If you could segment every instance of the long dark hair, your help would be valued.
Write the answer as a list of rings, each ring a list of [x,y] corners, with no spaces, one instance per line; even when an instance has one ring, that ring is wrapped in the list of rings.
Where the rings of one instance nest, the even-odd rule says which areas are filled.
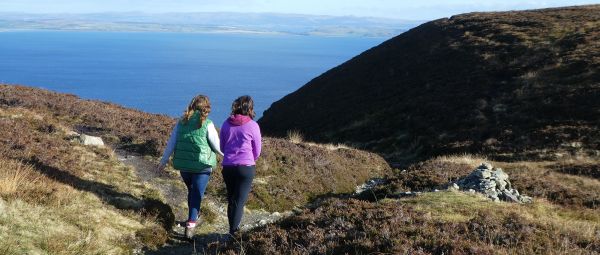
[[[254,108],[254,104],[253,100],[250,96],[246,95],[237,98],[232,104],[232,110],[231,115],[235,115],[237,114],[249,116],[253,120],[255,116]]]

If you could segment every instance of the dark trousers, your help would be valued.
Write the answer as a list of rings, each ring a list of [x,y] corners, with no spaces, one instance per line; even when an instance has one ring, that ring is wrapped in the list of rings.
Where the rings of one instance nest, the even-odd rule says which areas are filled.
[[[207,185],[210,178],[210,173],[193,173],[180,171],[181,175],[184,182],[188,190],[188,209],[189,207],[188,221],[196,221],[198,220],[201,202],[204,196],[205,190]]]
[[[227,191],[228,206],[227,211],[228,220],[229,222],[230,234],[233,234],[239,230],[239,226],[243,215],[244,206],[251,190],[252,181],[255,175],[255,166],[224,166],[222,172],[224,181],[226,185]]]

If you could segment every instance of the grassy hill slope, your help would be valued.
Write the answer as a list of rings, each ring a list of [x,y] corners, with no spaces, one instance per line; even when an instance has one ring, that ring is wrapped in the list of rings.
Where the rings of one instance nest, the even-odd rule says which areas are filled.
[[[451,153],[470,152],[491,154],[494,158],[513,159],[531,158],[546,159],[559,158],[569,154],[598,155],[600,151],[600,5],[513,12],[477,13],[459,15],[426,23],[386,42],[325,73],[272,105],[264,114],[259,122],[268,135],[284,136],[289,130],[297,130],[311,141],[344,143],[377,152],[395,161],[407,161]]]
[[[145,248],[161,247],[168,239],[175,220],[183,220],[181,204],[167,204],[170,199],[158,189],[144,181],[149,176],[139,176],[140,172],[125,164],[114,151],[121,150],[138,154],[146,161],[157,162],[175,120],[165,116],[150,114],[99,101],[83,100],[73,96],[22,86],[0,85],[0,191],[0,254],[42,253],[89,254],[127,254]],[[391,169],[383,159],[375,154],[337,146],[293,142],[289,140],[264,137],[264,153],[257,163],[257,178],[248,203],[249,208],[280,212],[304,205],[315,198],[332,194],[352,192],[356,186],[371,178],[389,173]],[[216,168],[207,191],[208,199],[214,201],[224,200],[224,186],[221,176],[221,167]],[[73,138],[73,132],[101,136],[109,145],[105,148],[83,146]],[[161,180],[149,180],[164,186],[182,186],[173,170],[170,178],[149,174]],[[217,211],[208,211],[212,207],[206,206],[202,214],[214,217]]]

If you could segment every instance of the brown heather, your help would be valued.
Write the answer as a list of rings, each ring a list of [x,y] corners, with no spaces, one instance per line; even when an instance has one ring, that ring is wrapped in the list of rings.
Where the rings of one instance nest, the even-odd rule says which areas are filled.
[[[0,233],[1,254],[8,254],[29,251],[61,252],[74,254],[91,253],[127,253],[140,247],[153,249],[163,245],[175,220],[173,210],[180,205],[166,205],[157,191],[142,184],[133,169],[122,164],[113,152],[115,148],[139,153],[156,162],[163,149],[174,120],[165,116],[149,114],[102,102],[83,100],[73,96],[22,86],[0,85],[0,190],[1,206],[9,208],[10,215],[0,214],[0,228],[8,227],[8,231]],[[302,206],[314,198],[326,195],[351,192],[355,187],[370,178],[383,175],[391,169],[382,158],[374,154],[339,146],[296,143],[287,140],[264,137],[264,155],[257,163],[258,175],[248,204],[250,208],[259,208],[271,211],[282,211]],[[111,145],[107,148],[83,147],[70,136],[71,131],[100,136]],[[208,192],[210,199],[224,199],[224,185],[218,167],[213,175]],[[49,216],[33,220],[30,225],[25,221],[37,215],[41,209]],[[57,226],[37,228],[47,220],[55,220]],[[66,244],[58,245],[49,241],[54,235]],[[100,214],[88,224],[90,212]],[[68,243],[78,243],[82,246],[64,246]],[[26,236],[34,237],[24,242],[20,241]],[[23,220],[13,225],[16,216]],[[105,217],[115,217],[115,219],[101,221]],[[211,210],[203,215],[215,214]]]
[[[389,41],[332,70],[276,104],[261,121],[267,131],[289,139],[264,137],[264,154],[259,161],[249,207],[280,211],[297,207],[293,216],[246,232],[235,243],[210,243],[198,250],[220,254],[600,254],[600,218],[598,66],[599,6],[580,7],[504,13],[474,13],[430,22]],[[158,191],[142,183],[133,169],[120,163],[112,148],[136,152],[155,162],[163,149],[174,120],[166,116],[149,114],[110,104],[22,86],[0,85],[0,254],[46,253],[53,254],[130,254],[140,248],[151,249],[162,247],[174,222],[173,209],[181,206],[166,204]],[[465,176],[484,160],[509,173],[512,185],[524,194],[535,197],[533,204],[496,203],[477,195],[443,190],[448,183]],[[72,141],[69,132],[74,131],[100,136],[111,145],[107,148],[93,148]],[[380,156],[339,145],[310,143],[308,139],[365,147],[398,161],[403,168],[392,170]],[[386,183],[360,195],[351,195],[354,187],[375,176],[386,176]],[[209,199],[223,199],[224,188],[218,167],[207,190]],[[406,196],[406,191],[425,192],[415,196]],[[214,210],[203,213],[216,219]],[[295,120],[284,119],[294,111]],[[467,154],[477,152],[485,156]]]
[[[509,163],[491,162],[506,168],[515,186],[525,194],[534,195],[537,201],[530,205],[521,205],[501,202],[497,203],[477,195],[451,191],[427,192],[420,195],[407,197],[399,196],[399,191],[424,191],[444,187],[447,182],[464,175],[473,167],[464,162],[477,162],[475,157],[456,156],[439,158],[416,164],[405,171],[399,171],[390,177],[390,183],[378,188],[372,193],[354,198],[329,198],[295,215],[270,225],[243,234],[238,242],[224,246],[217,243],[209,244],[212,250],[227,254],[242,251],[246,254],[596,254],[600,253],[600,212],[597,205],[597,200],[600,193],[600,182],[584,177],[574,176],[546,177],[556,174],[544,166],[540,168],[539,163]],[[595,200],[596,206],[589,206],[585,201]],[[564,181],[570,178],[577,181]]]
[[[272,105],[259,121],[265,133],[283,137],[288,131],[300,132],[309,141],[347,144],[379,153],[396,162],[419,161],[433,156],[460,153],[481,153],[505,160],[542,159],[556,159],[570,154],[600,155],[600,5],[525,11],[463,14],[429,22],[391,39],[332,69]]]
[[[600,240],[594,231],[600,230],[597,215],[595,224],[577,214],[576,219],[555,215],[551,210],[556,209],[546,204],[541,204],[536,207],[514,208],[506,204],[500,205],[506,212],[500,212],[491,205],[485,205],[479,208],[471,204],[491,203],[463,194],[442,192],[428,194],[422,197],[397,200],[385,200],[378,203],[355,200],[330,199],[315,209],[310,209],[272,225],[244,234],[241,238],[242,248],[246,254],[439,254],[584,254],[600,252]],[[467,219],[447,220],[444,212],[438,212],[426,206],[418,207],[414,204],[425,204],[432,200],[451,200],[450,206],[444,209],[448,211],[459,210],[470,211]],[[229,247],[218,247],[222,252],[232,254],[236,248]],[[586,226],[584,231],[567,225],[577,223],[577,227]],[[459,209],[457,205],[465,206]]]

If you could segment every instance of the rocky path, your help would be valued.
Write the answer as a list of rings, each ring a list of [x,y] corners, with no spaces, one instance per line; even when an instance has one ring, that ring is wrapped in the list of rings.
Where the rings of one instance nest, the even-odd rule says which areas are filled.
[[[116,151],[119,160],[125,164],[134,168],[137,175],[141,182],[159,191],[169,206],[171,206],[177,220],[182,222],[187,218],[187,207],[186,203],[187,195],[187,191],[177,172],[159,173],[156,169],[155,163],[141,156],[123,151]],[[219,241],[223,241],[228,231],[228,225],[226,215],[226,204],[214,198],[207,197],[202,203],[202,206],[207,206],[212,210],[217,213],[217,218],[214,223],[200,226],[194,239],[190,241],[184,237],[184,229],[182,223],[173,227],[169,240],[165,246],[155,251],[148,250],[143,252],[145,254],[154,254],[158,255],[169,254],[204,254],[207,244]],[[247,230],[273,222],[283,217],[290,215],[292,212],[278,213],[270,213],[263,210],[246,210],[241,225],[241,230]]]

